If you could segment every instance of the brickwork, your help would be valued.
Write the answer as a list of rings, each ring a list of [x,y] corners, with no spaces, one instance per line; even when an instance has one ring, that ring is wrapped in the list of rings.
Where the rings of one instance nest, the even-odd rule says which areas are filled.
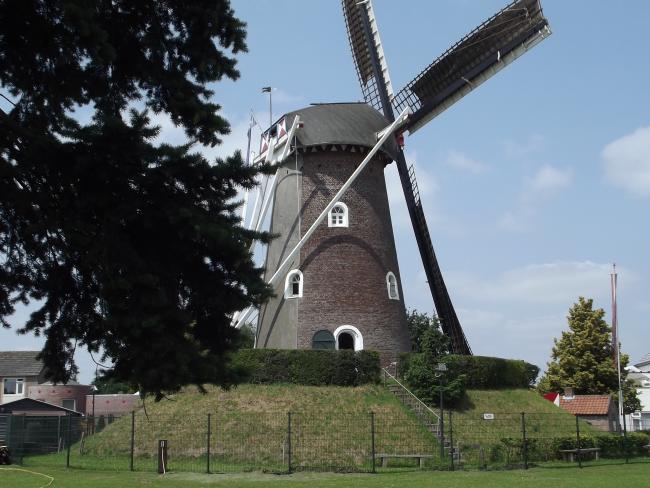
[[[59,406],[63,406],[63,400],[75,400],[75,411],[86,414],[86,395],[90,393],[90,387],[86,385],[62,385],[40,384],[29,387],[27,396],[33,399],[42,401]]]
[[[349,211],[349,228],[332,228],[324,221],[301,251],[300,262],[304,277],[304,294],[298,304],[298,348],[311,348],[312,337],[319,330],[325,329],[334,332],[338,326],[349,325],[358,328],[363,337],[364,349],[379,351],[384,365],[394,359],[399,352],[410,350],[404,303],[384,176],[385,156],[376,156],[342,198]],[[302,203],[302,229],[307,229],[365,156],[359,152],[322,151],[303,154]],[[389,300],[386,284],[386,275],[390,270],[397,276],[400,300]]]

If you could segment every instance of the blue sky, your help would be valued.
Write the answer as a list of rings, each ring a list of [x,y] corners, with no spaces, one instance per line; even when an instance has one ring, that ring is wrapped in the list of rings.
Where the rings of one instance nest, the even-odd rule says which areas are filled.
[[[610,312],[609,275],[613,261],[619,269],[619,324],[623,350],[635,360],[650,351],[648,332],[650,309],[650,229],[650,58],[646,33],[650,15],[650,1],[636,0],[621,3],[580,0],[543,0],[543,7],[554,34],[405,141],[407,160],[414,163],[434,245],[453,301],[475,354],[526,359],[544,368],[554,340],[566,326],[567,309],[581,296],[594,297],[596,305]],[[215,85],[215,98],[231,122],[234,131],[212,155],[245,148],[248,114],[253,111],[263,126],[268,120],[268,98],[259,92],[262,86],[273,85],[274,117],[314,102],[356,101],[361,99],[338,1],[238,0],[232,4],[239,17],[248,23],[249,53],[239,56],[240,80]],[[374,0],[374,7],[394,88],[398,91],[427,64],[479,23],[507,4],[505,0],[471,0],[405,1]],[[432,311],[432,304],[393,164],[386,172],[406,305],[421,311]],[[39,340],[0,330],[0,349],[39,347]],[[167,141],[181,140],[182,136],[166,119],[158,118]],[[86,354],[79,354],[83,380],[88,380],[95,370]],[[25,316],[22,312],[14,318],[18,325]]]

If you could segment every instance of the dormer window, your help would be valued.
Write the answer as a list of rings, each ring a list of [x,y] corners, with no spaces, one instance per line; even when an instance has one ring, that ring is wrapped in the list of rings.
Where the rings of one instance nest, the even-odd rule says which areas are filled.
[[[399,294],[397,280],[395,276],[392,272],[388,272],[386,276],[386,282],[388,294],[389,299],[395,300],[399,300]]]
[[[337,202],[332,208],[329,213],[328,218],[328,227],[348,227],[348,208],[343,202]]]
[[[302,297],[303,293],[303,276],[300,270],[293,270],[288,273],[285,283],[285,298],[298,298]]]

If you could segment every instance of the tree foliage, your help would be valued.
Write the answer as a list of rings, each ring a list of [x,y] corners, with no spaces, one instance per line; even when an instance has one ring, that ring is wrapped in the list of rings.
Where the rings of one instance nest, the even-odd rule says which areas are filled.
[[[445,355],[450,353],[450,339],[441,331],[439,318],[435,315],[431,317],[426,313],[421,313],[414,309],[408,312],[407,317],[407,323],[410,335],[412,352],[420,353],[425,351],[435,359],[439,356]]]
[[[465,394],[465,376],[459,373],[450,371],[443,373],[436,370],[438,362],[450,352],[450,340],[442,331],[437,316],[430,317],[427,313],[421,313],[416,310],[410,310],[407,316],[407,321],[411,337],[412,350],[418,354],[412,355],[405,372],[405,379],[418,397],[427,403],[438,405],[441,389],[443,396],[443,400],[446,404],[450,405],[458,401]]]
[[[252,240],[268,241],[268,235],[247,231],[237,225],[237,188],[251,188],[260,169],[244,166],[240,153],[210,162],[194,149],[194,144],[213,146],[231,129],[212,99],[211,82],[238,77],[234,55],[245,50],[245,25],[235,16],[227,0],[113,0],[108,2],[79,0],[5,0],[0,3],[0,84],[16,104],[10,110],[0,111],[0,319],[5,328],[16,303],[37,303],[37,308],[20,332],[46,336],[42,357],[52,381],[64,382],[76,371],[73,356],[76,346],[85,346],[114,362],[109,377],[158,396],[191,383],[231,384],[239,379],[229,371],[229,353],[240,342],[239,333],[228,325],[233,312],[267,299],[269,292],[248,250]],[[179,146],[155,142],[159,129],[151,124],[150,113],[164,114],[185,131],[190,142]],[[92,114],[87,124],[74,120],[75,110],[79,118]]]
[[[613,359],[611,328],[604,319],[605,313],[603,309],[593,309],[593,300],[582,297],[571,307],[567,318],[569,330],[564,332],[559,340],[555,338],[552,353],[552,359],[548,364],[547,370],[539,383],[538,388],[542,393],[551,392],[560,392],[566,387],[572,387],[577,394],[612,394],[617,398],[618,386],[618,376],[617,367]],[[627,373],[624,368],[629,363],[629,356],[621,354],[620,360],[626,413],[633,412],[641,407],[632,382],[627,380]]]

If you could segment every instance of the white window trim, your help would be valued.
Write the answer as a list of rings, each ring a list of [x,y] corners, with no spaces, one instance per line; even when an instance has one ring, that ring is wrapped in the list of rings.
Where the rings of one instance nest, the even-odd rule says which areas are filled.
[[[23,378],[11,377],[7,377],[3,379],[2,386],[2,394],[9,396],[25,396],[25,379]],[[8,393],[4,393],[4,388],[5,382],[10,380],[15,380],[16,392],[12,394]],[[20,392],[19,390],[20,385]]]
[[[302,272],[297,269],[289,271],[285,280],[284,296],[286,299],[301,298],[303,295],[303,287],[304,281]],[[296,296],[292,292],[292,286],[291,280],[296,275],[300,277],[299,286],[299,292]]]
[[[349,220],[348,216],[349,212],[346,204],[342,202],[337,202],[328,213],[328,227],[349,227]],[[338,207],[343,208],[343,223],[340,224],[332,222],[332,214],[333,210]]]
[[[335,342],[335,347],[337,351],[339,349],[338,344],[338,338],[341,333],[345,332],[349,333],[353,336],[354,340],[354,350],[357,351],[363,350],[364,346],[363,341],[363,337],[360,331],[355,327],[351,325],[342,325],[337,328],[334,332]]]
[[[394,300],[399,300],[400,298],[398,282],[395,275],[390,271],[389,271],[386,276],[386,281],[387,291],[389,299]],[[391,277],[394,281],[395,285],[395,292],[396,296],[392,296],[391,291]]]

